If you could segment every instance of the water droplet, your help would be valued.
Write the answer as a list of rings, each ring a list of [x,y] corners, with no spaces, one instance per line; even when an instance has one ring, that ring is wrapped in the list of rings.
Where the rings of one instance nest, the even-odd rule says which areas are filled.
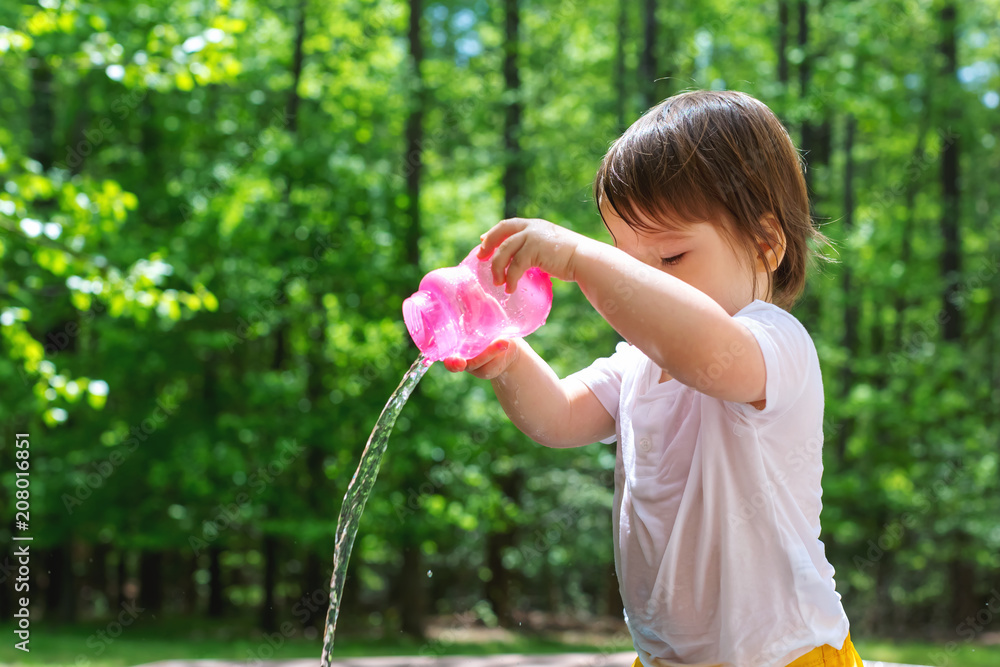
[[[431,570],[428,570],[427,573],[427,577],[430,578],[433,576]]]

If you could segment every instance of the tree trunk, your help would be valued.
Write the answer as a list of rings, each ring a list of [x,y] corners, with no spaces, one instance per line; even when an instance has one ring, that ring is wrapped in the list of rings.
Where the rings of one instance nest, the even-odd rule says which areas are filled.
[[[801,124],[801,134],[799,148],[807,165],[804,176],[809,202],[810,215],[815,219],[818,207],[818,197],[813,187],[815,172],[815,168],[829,160],[829,150],[822,151],[823,141],[817,140],[823,136],[823,131],[818,132],[813,122],[807,117]],[[809,46],[809,0],[799,0],[797,4],[797,45],[803,55],[798,69],[799,97],[802,101],[807,100],[811,92],[811,64],[813,56]],[[807,287],[803,300],[803,321],[808,326],[816,326],[821,319],[820,300],[816,297],[815,286]],[[829,121],[825,120],[827,138],[825,142],[829,143]]]
[[[814,170],[816,166],[828,164],[831,150],[831,124],[827,111],[823,109],[824,120],[818,125],[808,118],[802,122],[800,147],[810,168],[806,170],[805,179],[811,203],[815,203],[815,194],[813,190]],[[809,0],[798,0],[798,47],[803,54],[799,67],[799,94],[801,100],[807,100],[811,92],[811,67],[813,58],[816,54],[810,52],[809,11]],[[811,206],[811,211],[815,213],[816,206]]]
[[[987,302],[986,311],[984,315],[987,343],[986,356],[988,363],[986,379],[989,387],[1000,387],[1000,377],[997,372],[1000,367],[996,358],[1000,352],[997,348],[997,340],[1000,335],[1000,319],[998,315],[1000,311],[997,306],[1000,296],[1000,281],[993,279],[990,283],[990,290],[991,296]],[[993,423],[1000,423],[1000,401],[993,400],[992,404],[993,408]],[[996,257],[1000,252],[1000,243],[991,242],[989,257]],[[1000,439],[997,440],[998,452],[1000,454]]]
[[[948,564],[948,574],[949,584],[948,588],[951,593],[949,612],[950,620],[960,627],[970,615],[974,618],[982,608],[977,602],[976,590],[979,583],[977,579],[974,562],[969,559],[967,555],[970,550],[972,539],[966,531],[960,528],[947,536],[947,541],[954,545],[955,552]]]
[[[615,79],[617,95],[616,106],[617,125],[619,133],[624,132],[627,127],[627,106],[626,69],[625,48],[628,36],[628,16],[627,12],[628,4],[627,0],[620,0],[616,32]]]
[[[57,545],[48,550],[45,555],[45,567],[48,578],[48,585],[45,591],[45,605],[46,613],[52,617],[64,622],[72,622],[76,615],[76,589],[69,550],[71,546]],[[67,538],[66,545],[72,545],[71,539]]]
[[[408,42],[411,60],[411,73],[414,89],[406,125],[406,180],[408,225],[404,241],[406,250],[406,260],[414,269],[419,270],[419,241],[421,234],[420,203],[420,191],[423,165],[422,158],[424,108],[426,104],[426,94],[422,74],[424,51],[421,35],[420,24],[422,16],[422,0],[410,0]]]
[[[895,292],[894,306],[897,316],[892,337],[893,342],[892,348],[900,354],[908,353],[904,348],[903,333],[905,329],[905,314],[908,308],[908,300],[904,289],[900,289]],[[912,178],[906,192],[907,230],[916,230],[917,214],[915,201],[918,189],[918,178]],[[908,233],[901,233],[900,260],[905,272],[908,268],[912,252],[912,235]],[[914,153],[914,159],[923,159],[923,133],[919,136]]]
[[[800,147],[810,167],[829,164],[832,148],[832,125],[828,111],[824,106],[821,110],[823,119],[818,125],[808,118],[802,122]],[[810,37],[809,24],[809,0],[798,0],[798,46],[803,54],[799,69],[800,99],[807,100],[811,92],[811,75],[813,58],[823,54],[812,52],[809,42]],[[815,195],[813,188],[813,169],[808,169],[805,174],[807,187],[812,199]]]
[[[797,6],[798,10],[798,47],[802,52],[802,59],[799,65],[799,93],[800,99],[806,99],[809,93],[811,75],[810,58],[808,54],[809,42],[808,0],[798,0]],[[800,148],[807,156],[807,160],[811,162],[812,156],[808,154],[812,146],[812,125],[808,119],[802,122]],[[811,173],[807,169],[806,176],[807,189],[812,193],[811,182]]]
[[[547,553],[542,555],[541,575],[545,588],[545,598],[544,600],[545,610],[555,614],[560,612],[562,607],[562,589],[560,579],[554,571],[547,557]]]
[[[180,601],[180,608],[183,613],[194,616],[198,610],[198,597],[195,582],[195,574],[198,568],[197,556],[186,550],[176,555],[180,570],[181,580],[178,586]]]
[[[875,601],[871,629],[871,633],[882,636],[891,632],[890,625],[894,603],[891,597],[891,587],[894,580],[893,571],[894,551],[888,549],[875,565],[874,572],[875,583],[874,588]],[[886,525],[880,519],[877,525]]]
[[[221,618],[225,612],[224,589],[224,584],[222,580],[221,555],[221,548],[212,545],[209,549],[209,573],[210,579],[209,583],[208,616],[211,618]]]
[[[513,607],[510,594],[511,582],[511,572],[504,567],[502,560],[503,554],[506,548],[514,545],[513,532],[510,528],[489,533],[487,540],[487,553],[486,564],[491,573],[491,577],[486,586],[485,596],[491,605],[501,627],[509,628],[514,626]]]
[[[298,126],[298,113],[300,98],[298,91],[304,59],[303,49],[306,15],[306,0],[300,0],[296,25],[296,34],[293,52],[292,73],[292,84],[286,104],[285,117],[290,132],[296,133]]]
[[[305,31],[307,0],[300,0],[296,14],[291,73],[292,81],[289,89],[284,112],[284,127],[291,135],[297,135],[300,100],[299,89],[304,59],[303,47],[305,36]],[[295,182],[301,175],[301,170],[297,168],[294,172],[287,173],[283,201],[285,206],[289,211],[293,211],[290,201]]]
[[[139,116],[142,120],[140,148],[145,158],[143,162],[147,177],[151,184],[164,184],[169,180],[166,175],[167,169],[164,158],[159,151],[159,147],[163,144],[161,120],[157,118],[155,102],[157,95],[156,90],[152,88],[146,91],[139,108]]]
[[[62,594],[65,589],[65,585],[62,579],[63,570],[62,565],[64,547],[57,545],[46,551],[44,557],[44,566],[47,577],[47,583],[44,590],[44,594],[46,615],[55,618],[59,617],[61,610],[61,600]]]
[[[657,5],[657,0],[645,0],[643,7],[644,42],[638,65],[640,84],[639,88],[644,111],[656,104],[655,84],[658,68],[656,53],[656,37],[658,29],[656,13]]]
[[[145,550],[141,552],[139,574],[140,582],[139,605],[154,615],[160,613],[163,607],[163,594],[164,590],[163,583],[163,552],[158,551]]]
[[[88,97],[86,88],[80,85],[75,88],[74,95],[78,100],[72,108],[72,122],[67,125],[65,138],[66,150],[64,156],[57,156],[56,165],[67,170],[74,176],[81,174],[84,170],[88,158],[96,147],[90,141],[87,136],[88,124],[91,120],[87,101]],[[52,135],[53,129],[46,130]]]
[[[326,333],[328,321],[326,308],[322,305],[323,291],[318,289],[313,292],[313,306],[316,330],[309,332],[311,341],[306,355],[307,364],[306,396],[312,408],[329,410],[332,406],[324,389],[323,376],[325,365]],[[321,603],[317,604],[312,594],[318,589],[328,590],[333,568],[324,569],[317,554],[317,546],[307,541],[301,590],[309,597],[306,617],[303,621],[303,628],[313,627],[321,633],[324,629],[326,607]],[[325,471],[326,450],[317,444],[308,448],[305,454],[309,487],[305,491],[312,507],[323,507],[331,493],[327,487],[330,483]],[[314,430],[315,441],[322,442],[329,440]],[[324,551],[329,546],[322,542]],[[318,423],[317,428],[324,427]],[[313,611],[312,606],[319,607]]]
[[[397,588],[400,607],[401,630],[412,637],[423,640],[425,636],[424,596],[426,576],[426,570],[423,563],[423,555],[418,540],[411,535],[405,542],[403,548],[403,560],[399,575]]]
[[[905,196],[907,220],[906,229],[915,232],[901,234],[901,243],[899,260],[906,271],[909,267],[912,251],[912,239],[918,231],[918,220],[916,198],[923,185],[922,180],[916,175],[908,180]],[[900,354],[907,354],[904,343],[905,315],[909,305],[905,290],[901,289],[896,291],[894,306],[897,316],[892,338],[892,348]],[[925,161],[925,143],[931,120],[931,96],[927,95],[923,100],[925,112],[920,125],[910,160],[911,165],[922,165]]]
[[[507,219],[516,216],[521,208],[524,195],[524,161],[519,141],[522,104],[518,64],[519,36],[519,15],[518,0],[505,0],[505,17],[506,31],[504,72],[508,101],[506,109],[504,133],[504,143],[506,154],[503,188],[505,193],[504,214]],[[509,596],[510,574],[502,565],[502,551],[513,543],[513,531],[508,528],[491,532],[487,539],[487,566],[493,575],[486,586],[485,596],[491,604],[501,627],[511,627],[514,623]],[[509,476],[499,481],[502,488],[507,487],[511,480]]]
[[[605,566],[605,577],[606,601],[605,611],[607,615],[617,619],[623,619],[623,603],[620,592],[620,588],[614,561],[612,561]]]
[[[41,164],[43,170],[50,170],[54,164],[54,154],[53,137],[55,130],[55,117],[53,105],[53,72],[42,55],[34,52],[38,65],[31,69],[31,81],[32,101],[29,122],[33,139],[31,145],[30,156]]]
[[[846,401],[855,380],[853,363],[858,356],[859,347],[858,332],[858,311],[857,300],[853,298],[852,271],[849,263],[845,263],[842,268],[842,287],[844,295],[844,325],[842,345],[847,352],[847,358],[841,370],[841,398]],[[844,175],[843,228],[843,238],[848,238],[853,230],[853,219],[855,206],[853,182],[854,178],[854,160],[853,153],[856,125],[855,117],[849,113],[846,123]],[[854,429],[854,420],[847,417],[838,432],[836,449],[838,463],[842,468],[845,458],[847,442]]]
[[[355,568],[348,567],[345,575],[340,607],[339,618],[341,619],[360,616],[362,605],[360,600],[361,596],[361,586],[360,579]],[[329,571],[332,578],[332,563]]]
[[[421,256],[419,242],[422,234],[421,215],[421,187],[423,171],[424,115],[427,99],[422,72],[424,53],[421,28],[423,5],[422,0],[409,0],[408,44],[411,62],[413,86],[409,112],[406,122],[406,155],[405,166],[407,203],[405,214],[407,224],[404,237],[404,261],[414,279],[419,278]],[[403,558],[393,589],[393,597],[399,608],[401,631],[420,640],[425,639],[426,623],[425,601],[427,582],[417,525],[405,524],[397,534],[399,547],[402,551]],[[410,398],[415,410],[420,411],[429,407],[427,398],[419,385]],[[422,480],[416,476],[417,467],[408,467],[408,473],[401,481],[402,488],[417,488]],[[412,290],[412,282],[403,286],[405,296]]]
[[[789,78],[789,64],[787,56],[788,31],[789,21],[789,9],[787,0],[778,0],[778,18],[777,55],[778,64],[777,71],[778,80],[782,85],[782,91],[786,89]]]
[[[115,586],[116,590],[115,609],[120,609],[127,601],[130,597],[128,589],[128,556],[127,551],[123,549],[118,549],[117,554],[118,558],[116,568],[116,575]]]
[[[332,567],[329,572],[322,567],[322,562],[315,549],[310,548],[305,558],[304,564],[302,592],[308,597],[307,617],[303,622],[303,628],[311,627],[321,630],[325,619],[326,608],[322,602],[317,603],[315,599],[320,596],[313,597],[313,593],[317,590],[327,591],[332,573]],[[323,599],[328,601],[328,596]]]
[[[505,54],[503,67],[505,83],[505,95],[507,99],[504,128],[505,166],[502,185],[505,193],[504,208],[504,218],[516,217],[523,206],[524,188],[524,161],[520,145],[520,140],[522,109],[520,75],[518,63],[519,41],[519,22],[520,18],[518,0],[505,0],[505,19],[506,37],[504,46]]]
[[[208,436],[210,443],[214,446],[218,435],[217,416],[219,412],[217,362],[215,356],[210,354],[204,366],[202,408]],[[209,618],[221,618],[224,613],[224,602],[220,560],[221,550],[219,546],[211,545],[208,550],[209,588],[207,606],[207,614]]]
[[[941,155],[941,171],[942,197],[940,228],[943,245],[940,256],[940,270],[944,283],[942,297],[942,338],[946,343],[959,344],[963,335],[963,314],[957,297],[961,286],[960,185],[959,159],[960,149],[958,129],[961,122],[957,81],[957,54],[956,35],[957,9],[955,3],[950,2],[941,8],[939,18],[941,32],[940,53],[945,57],[940,77],[944,89],[938,92],[945,105],[940,120],[940,134],[944,143]],[[952,598],[950,606],[951,620],[958,625],[970,613],[975,613],[974,591],[975,585],[975,565],[966,555],[970,537],[964,529],[958,528],[952,542],[956,548],[949,565],[949,575]]]
[[[98,543],[93,545],[88,563],[87,585],[91,588],[92,593],[91,604],[95,603],[98,597],[103,597],[109,602],[113,599],[108,588],[107,565],[107,558],[110,548],[108,544],[104,543]]]
[[[514,581],[513,573],[503,565],[503,555],[506,549],[516,544],[516,526],[501,518],[504,523],[503,527],[494,527],[487,537],[487,546],[486,563],[491,573],[491,578],[487,584],[485,597],[490,603],[501,627],[514,627],[515,623],[513,615],[514,605],[511,600]],[[497,479],[505,502],[517,504],[522,484],[522,475],[518,469]]]
[[[942,201],[940,227],[944,244],[940,257],[940,268],[945,285],[942,301],[943,337],[945,341],[960,341],[963,328],[962,315],[956,296],[961,281],[961,243],[959,218],[960,188],[959,160],[960,146],[958,134],[959,119],[958,96],[953,94],[957,72],[956,33],[956,4],[950,3],[942,6],[939,24],[942,30],[942,37],[939,49],[945,60],[941,78],[945,86],[942,97],[947,105],[942,120],[941,135],[945,143],[941,156]]]
[[[274,632],[277,628],[277,616],[275,608],[275,588],[277,584],[277,541],[273,535],[265,534],[262,543],[263,573],[263,587],[264,597],[260,612],[259,625],[264,632]],[[275,336],[275,345],[270,369],[275,372],[283,369],[286,358],[286,332],[288,325],[284,323],[278,326]],[[266,516],[274,516],[274,511],[268,511]]]
[[[259,624],[261,629],[266,633],[274,632],[277,628],[277,618],[275,594],[277,583],[278,555],[278,543],[273,535],[265,535],[263,539],[262,551],[263,565],[263,587],[264,597],[261,609]]]
[[[0,557],[0,618],[9,619],[15,611],[14,594],[13,584],[8,583],[18,562],[8,551]],[[0,464],[5,469],[11,469],[13,465],[13,448],[4,448],[11,453],[11,462],[5,461],[4,452],[0,452]],[[7,529],[11,536],[16,535],[16,516],[11,516]],[[4,439],[11,440],[9,433],[24,433],[25,431],[19,429],[20,424],[16,424],[11,432],[4,432]],[[35,582],[31,581],[28,586],[36,586]]]
[[[620,591],[620,583],[618,579],[614,559],[612,558],[611,562],[607,564],[605,580],[607,589],[607,598],[606,611],[608,615],[618,619],[624,619],[624,609]],[[614,476],[613,472],[605,478],[604,486],[613,493],[615,486]],[[617,444],[613,444],[610,449],[612,453],[617,453]]]

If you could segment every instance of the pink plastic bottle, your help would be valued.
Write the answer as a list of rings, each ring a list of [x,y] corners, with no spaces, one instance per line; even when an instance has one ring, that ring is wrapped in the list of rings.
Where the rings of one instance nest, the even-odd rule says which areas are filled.
[[[430,272],[420,281],[419,290],[403,302],[403,318],[412,339],[429,362],[453,356],[470,359],[485,350],[495,339],[521,337],[531,334],[544,323],[550,311],[552,302],[552,285],[548,274],[537,268],[531,268],[519,279],[515,293],[506,294],[504,285],[494,286],[489,260],[478,260],[476,247],[457,267],[442,268]]]

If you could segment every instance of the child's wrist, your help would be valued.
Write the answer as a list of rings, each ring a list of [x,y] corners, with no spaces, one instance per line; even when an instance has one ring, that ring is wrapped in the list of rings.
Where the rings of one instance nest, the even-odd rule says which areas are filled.
[[[520,346],[525,344],[522,339],[514,338],[509,341],[509,345],[505,353],[505,362],[504,369],[500,374],[507,373],[521,357],[521,350]]]
[[[573,282],[580,283],[582,279],[585,281],[588,270],[592,266],[595,261],[598,261],[609,245],[581,235],[581,240],[574,247],[572,256],[569,263],[569,272],[571,273]]]

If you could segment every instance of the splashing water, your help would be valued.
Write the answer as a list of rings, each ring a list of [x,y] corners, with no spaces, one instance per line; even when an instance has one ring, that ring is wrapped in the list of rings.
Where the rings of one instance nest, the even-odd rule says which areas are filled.
[[[349,559],[364,507],[373,487],[393,426],[402,408],[431,363],[421,354],[416,359],[383,409],[365,447],[357,470],[347,488],[337,526],[335,543],[334,566],[330,587],[330,605],[327,613],[321,663],[322,667],[331,666],[334,637],[344,583]]]

